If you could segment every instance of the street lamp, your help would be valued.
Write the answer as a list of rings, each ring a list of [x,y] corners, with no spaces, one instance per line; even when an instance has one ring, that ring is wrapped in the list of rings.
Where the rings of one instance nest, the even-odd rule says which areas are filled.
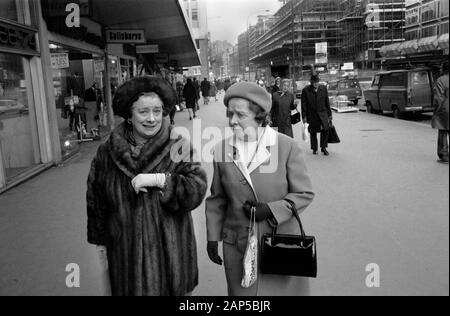
[[[267,9],[265,10],[263,10],[250,14],[247,19],[247,40],[248,58],[247,62],[248,66],[248,79],[250,82],[250,44],[249,23],[249,18],[257,14],[264,13],[269,13],[272,11]]]

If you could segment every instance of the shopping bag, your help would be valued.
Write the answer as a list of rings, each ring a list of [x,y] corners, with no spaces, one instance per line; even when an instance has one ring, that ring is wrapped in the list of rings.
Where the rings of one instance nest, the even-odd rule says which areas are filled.
[[[309,142],[310,138],[309,128],[309,124],[308,123],[304,123],[302,127],[302,140],[306,142]]]
[[[336,130],[335,126],[331,124],[329,129],[329,133],[328,142],[330,144],[337,144],[341,142]]]
[[[257,280],[258,268],[258,235],[256,221],[256,208],[252,208],[251,215],[249,232],[248,241],[243,261],[243,267],[244,265],[241,287],[248,288],[255,284]]]

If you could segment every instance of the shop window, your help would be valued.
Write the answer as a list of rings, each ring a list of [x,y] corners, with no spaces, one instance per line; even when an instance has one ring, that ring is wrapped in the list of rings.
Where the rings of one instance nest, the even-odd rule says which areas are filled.
[[[24,24],[31,24],[30,18],[27,18],[29,10],[28,7],[28,0],[0,0],[0,18],[2,18]]]
[[[436,26],[433,26],[425,28],[422,31],[422,38],[429,37],[437,35],[437,28]]]
[[[104,59],[100,56],[55,44],[50,44],[50,48],[52,63],[55,100],[58,116],[58,127],[63,159],[68,158],[79,149],[78,141],[80,136],[77,123],[81,120],[84,123],[88,138],[93,135],[93,129],[101,129],[105,126],[106,120],[105,121],[106,108],[101,106],[101,100],[104,101]]]
[[[3,168],[5,169],[0,171],[6,175],[7,183],[16,176],[40,163],[40,156],[35,115],[33,112],[33,108],[30,104],[29,96],[33,92],[29,90],[31,85],[30,83],[31,79],[26,77],[26,67],[29,67],[29,62],[23,57],[19,55],[0,53],[0,157],[3,161]]]

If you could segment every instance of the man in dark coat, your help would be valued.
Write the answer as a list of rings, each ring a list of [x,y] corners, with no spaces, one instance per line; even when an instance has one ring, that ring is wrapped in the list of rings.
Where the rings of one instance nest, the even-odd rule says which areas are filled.
[[[443,68],[443,74],[437,81],[435,85],[434,92],[434,103],[436,107],[434,115],[432,121],[432,127],[439,130],[438,141],[438,150],[439,162],[448,164],[449,160],[449,149],[448,145],[449,127],[449,74],[448,63],[446,63]]]
[[[197,79],[197,78],[194,77],[193,82],[194,88],[195,86],[196,94],[196,110],[199,110],[198,100],[200,99],[200,85]]]
[[[288,79],[282,82],[282,90],[274,93],[272,97],[272,102],[273,104],[271,114],[273,124],[272,126],[278,128],[278,132],[286,135],[293,138],[293,131],[291,121],[291,111],[296,109],[295,101],[295,97],[289,90],[290,87]]]
[[[196,118],[196,108],[197,108],[196,104],[197,98],[197,94],[196,89],[191,79],[189,78],[183,90],[183,98],[185,99],[186,105],[187,110],[188,108],[189,115],[189,119],[192,120],[191,110],[193,113],[193,117]]]
[[[303,122],[309,123],[309,131],[311,135],[311,148],[316,156],[317,155],[318,149],[317,133],[321,133],[320,145],[323,153],[328,157],[329,153],[327,150],[330,124],[332,120],[332,115],[327,88],[324,86],[319,84],[320,80],[318,75],[313,74],[311,77],[311,85],[304,88],[302,92],[302,110]]]
[[[209,103],[209,98],[211,86],[209,80],[208,82],[207,78],[204,78],[204,79],[201,84],[201,88],[202,96],[204,100],[204,103],[205,105]]]

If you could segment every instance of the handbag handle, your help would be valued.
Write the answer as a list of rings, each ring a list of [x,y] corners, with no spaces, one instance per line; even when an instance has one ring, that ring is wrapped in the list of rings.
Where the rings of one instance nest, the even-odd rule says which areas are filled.
[[[294,202],[288,199],[284,199],[290,204],[290,209],[297,221],[299,225],[300,229],[301,239],[304,240],[306,239],[306,234],[303,228],[303,226],[299,215],[296,209],[295,204]],[[272,231],[273,239],[274,239],[277,232],[277,227],[274,227]]]

